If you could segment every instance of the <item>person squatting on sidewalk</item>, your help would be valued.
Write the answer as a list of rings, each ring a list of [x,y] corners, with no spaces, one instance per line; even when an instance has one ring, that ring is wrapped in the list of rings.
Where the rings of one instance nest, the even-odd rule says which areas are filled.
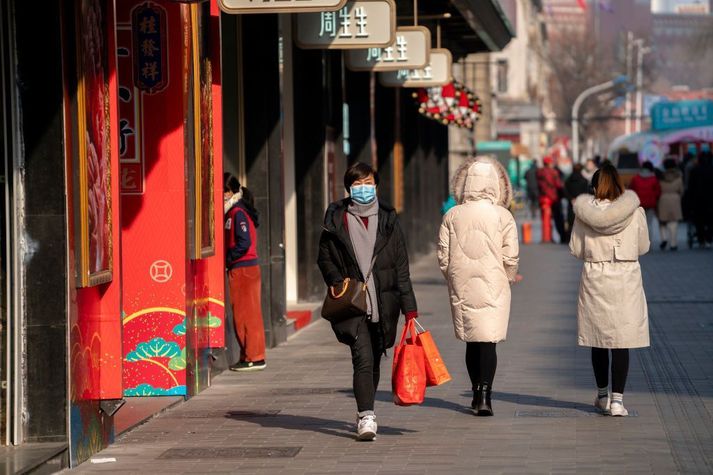
[[[445,215],[439,232],[438,257],[441,270],[448,283],[455,334],[458,339],[466,342],[466,363],[474,395],[471,406],[474,413],[480,416],[492,416],[491,392],[497,365],[496,344],[506,338],[511,302],[510,284],[518,280],[519,247],[516,223],[508,209],[512,196],[512,188],[505,169],[494,159],[487,157],[476,157],[474,161],[468,161],[457,171],[453,182],[454,194],[458,204]]]
[[[319,245],[318,265],[327,286],[339,286],[346,277],[367,283],[367,314],[331,324],[338,341],[350,346],[353,366],[353,389],[357,404],[357,436],[359,440],[373,440],[378,432],[374,407],[375,396],[380,377],[380,360],[386,349],[394,346],[400,312],[408,319],[417,318],[417,307],[410,276],[406,242],[394,208],[377,199],[378,174],[367,164],[359,162],[347,169],[344,178],[344,186],[351,196],[331,204],[327,209]],[[374,256],[371,278],[365,281]]]
[[[592,181],[594,195],[582,195],[574,202],[575,222],[570,242],[570,251],[576,258],[584,260],[578,299],[578,345],[591,348],[592,363],[598,390],[594,405],[603,412],[615,416],[627,416],[628,412],[622,403],[629,365],[629,349],[646,347],[650,344],[647,306],[638,257],[648,252],[650,244],[645,211],[634,191],[625,191],[615,167],[607,162],[595,174]],[[609,395],[609,349],[612,353],[611,372],[611,399]]]
[[[228,369],[235,371],[259,371],[265,369],[265,339],[261,305],[261,272],[258,264],[256,228],[259,226],[258,213],[254,206],[253,194],[246,188],[241,186],[237,178],[228,173],[224,174],[224,195],[226,268],[228,273],[230,297],[235,328],[240,348],[240,361]]]

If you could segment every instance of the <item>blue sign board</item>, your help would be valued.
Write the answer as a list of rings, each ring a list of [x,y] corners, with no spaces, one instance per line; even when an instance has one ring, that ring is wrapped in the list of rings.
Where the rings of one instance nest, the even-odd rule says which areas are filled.
[[[664,102],[660,102],[653,105],[651,111],[651,116],[652,130],[657,131],[698,127],[713,125],[713,100],[685,100],[687,101]]]

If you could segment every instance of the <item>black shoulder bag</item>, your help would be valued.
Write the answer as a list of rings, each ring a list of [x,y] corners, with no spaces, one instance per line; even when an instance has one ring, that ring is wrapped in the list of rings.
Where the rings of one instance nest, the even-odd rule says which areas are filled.
[[[367,311],[367,297],[368,295],[367,284],[371,276],[376,257],[374,254],[364,283],[356,279],[346,278],[341,282],[341,288],[336,288],[339,286],[331,286],[327,289],[327,293],[323,303],[321,316],[332,323],[338,323],[351,318],[365,315]]]

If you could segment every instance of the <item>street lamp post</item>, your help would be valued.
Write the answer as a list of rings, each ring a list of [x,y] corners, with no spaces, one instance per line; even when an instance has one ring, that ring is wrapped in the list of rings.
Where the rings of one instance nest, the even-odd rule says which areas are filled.
[[[578,120],[579,109],[582,103],[591,96],[609,89],[620,83],[628,81],[627,80],[626,76],[621,76],[601,84],[590,87],[581,93],[574,102],[572,110],[572,132],[573,162],[579,164],[579,118]]]
[[[627,35],[627,44],[626,67],[626,73],[627,75],[631,74],[631,70],[633,61],[633,49],[635,41],[633,33],[630,30]],[[631,94],[627,90],[625,98],[625,134],[628,135],[631,133]]]
[[[636,95],[636,113],[635,132],[641,132],[641,120],[643,113],[642,107],[643,69],[643,57],[651,51],[651,47],[643,47],[643,39],[636,40],[638,48],[637,60]]]

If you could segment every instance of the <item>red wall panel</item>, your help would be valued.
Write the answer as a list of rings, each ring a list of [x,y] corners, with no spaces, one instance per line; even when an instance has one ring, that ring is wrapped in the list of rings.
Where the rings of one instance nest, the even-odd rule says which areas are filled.
[[[118,0],[117,5],[118,44],[120,55],[119,80],[124,101],[121,120],[130,128],[125,134],[134,146],[125,148],[122,158],[122,178],[132,181],[123,183],[121,226],[123,250],[122,263],[124,277],[123,294],[124,392],[126,396],[186,394],[186,340],[186,221],[184,151],[184,131],[183,48],[181,7],[176,3],[164,1]]]

